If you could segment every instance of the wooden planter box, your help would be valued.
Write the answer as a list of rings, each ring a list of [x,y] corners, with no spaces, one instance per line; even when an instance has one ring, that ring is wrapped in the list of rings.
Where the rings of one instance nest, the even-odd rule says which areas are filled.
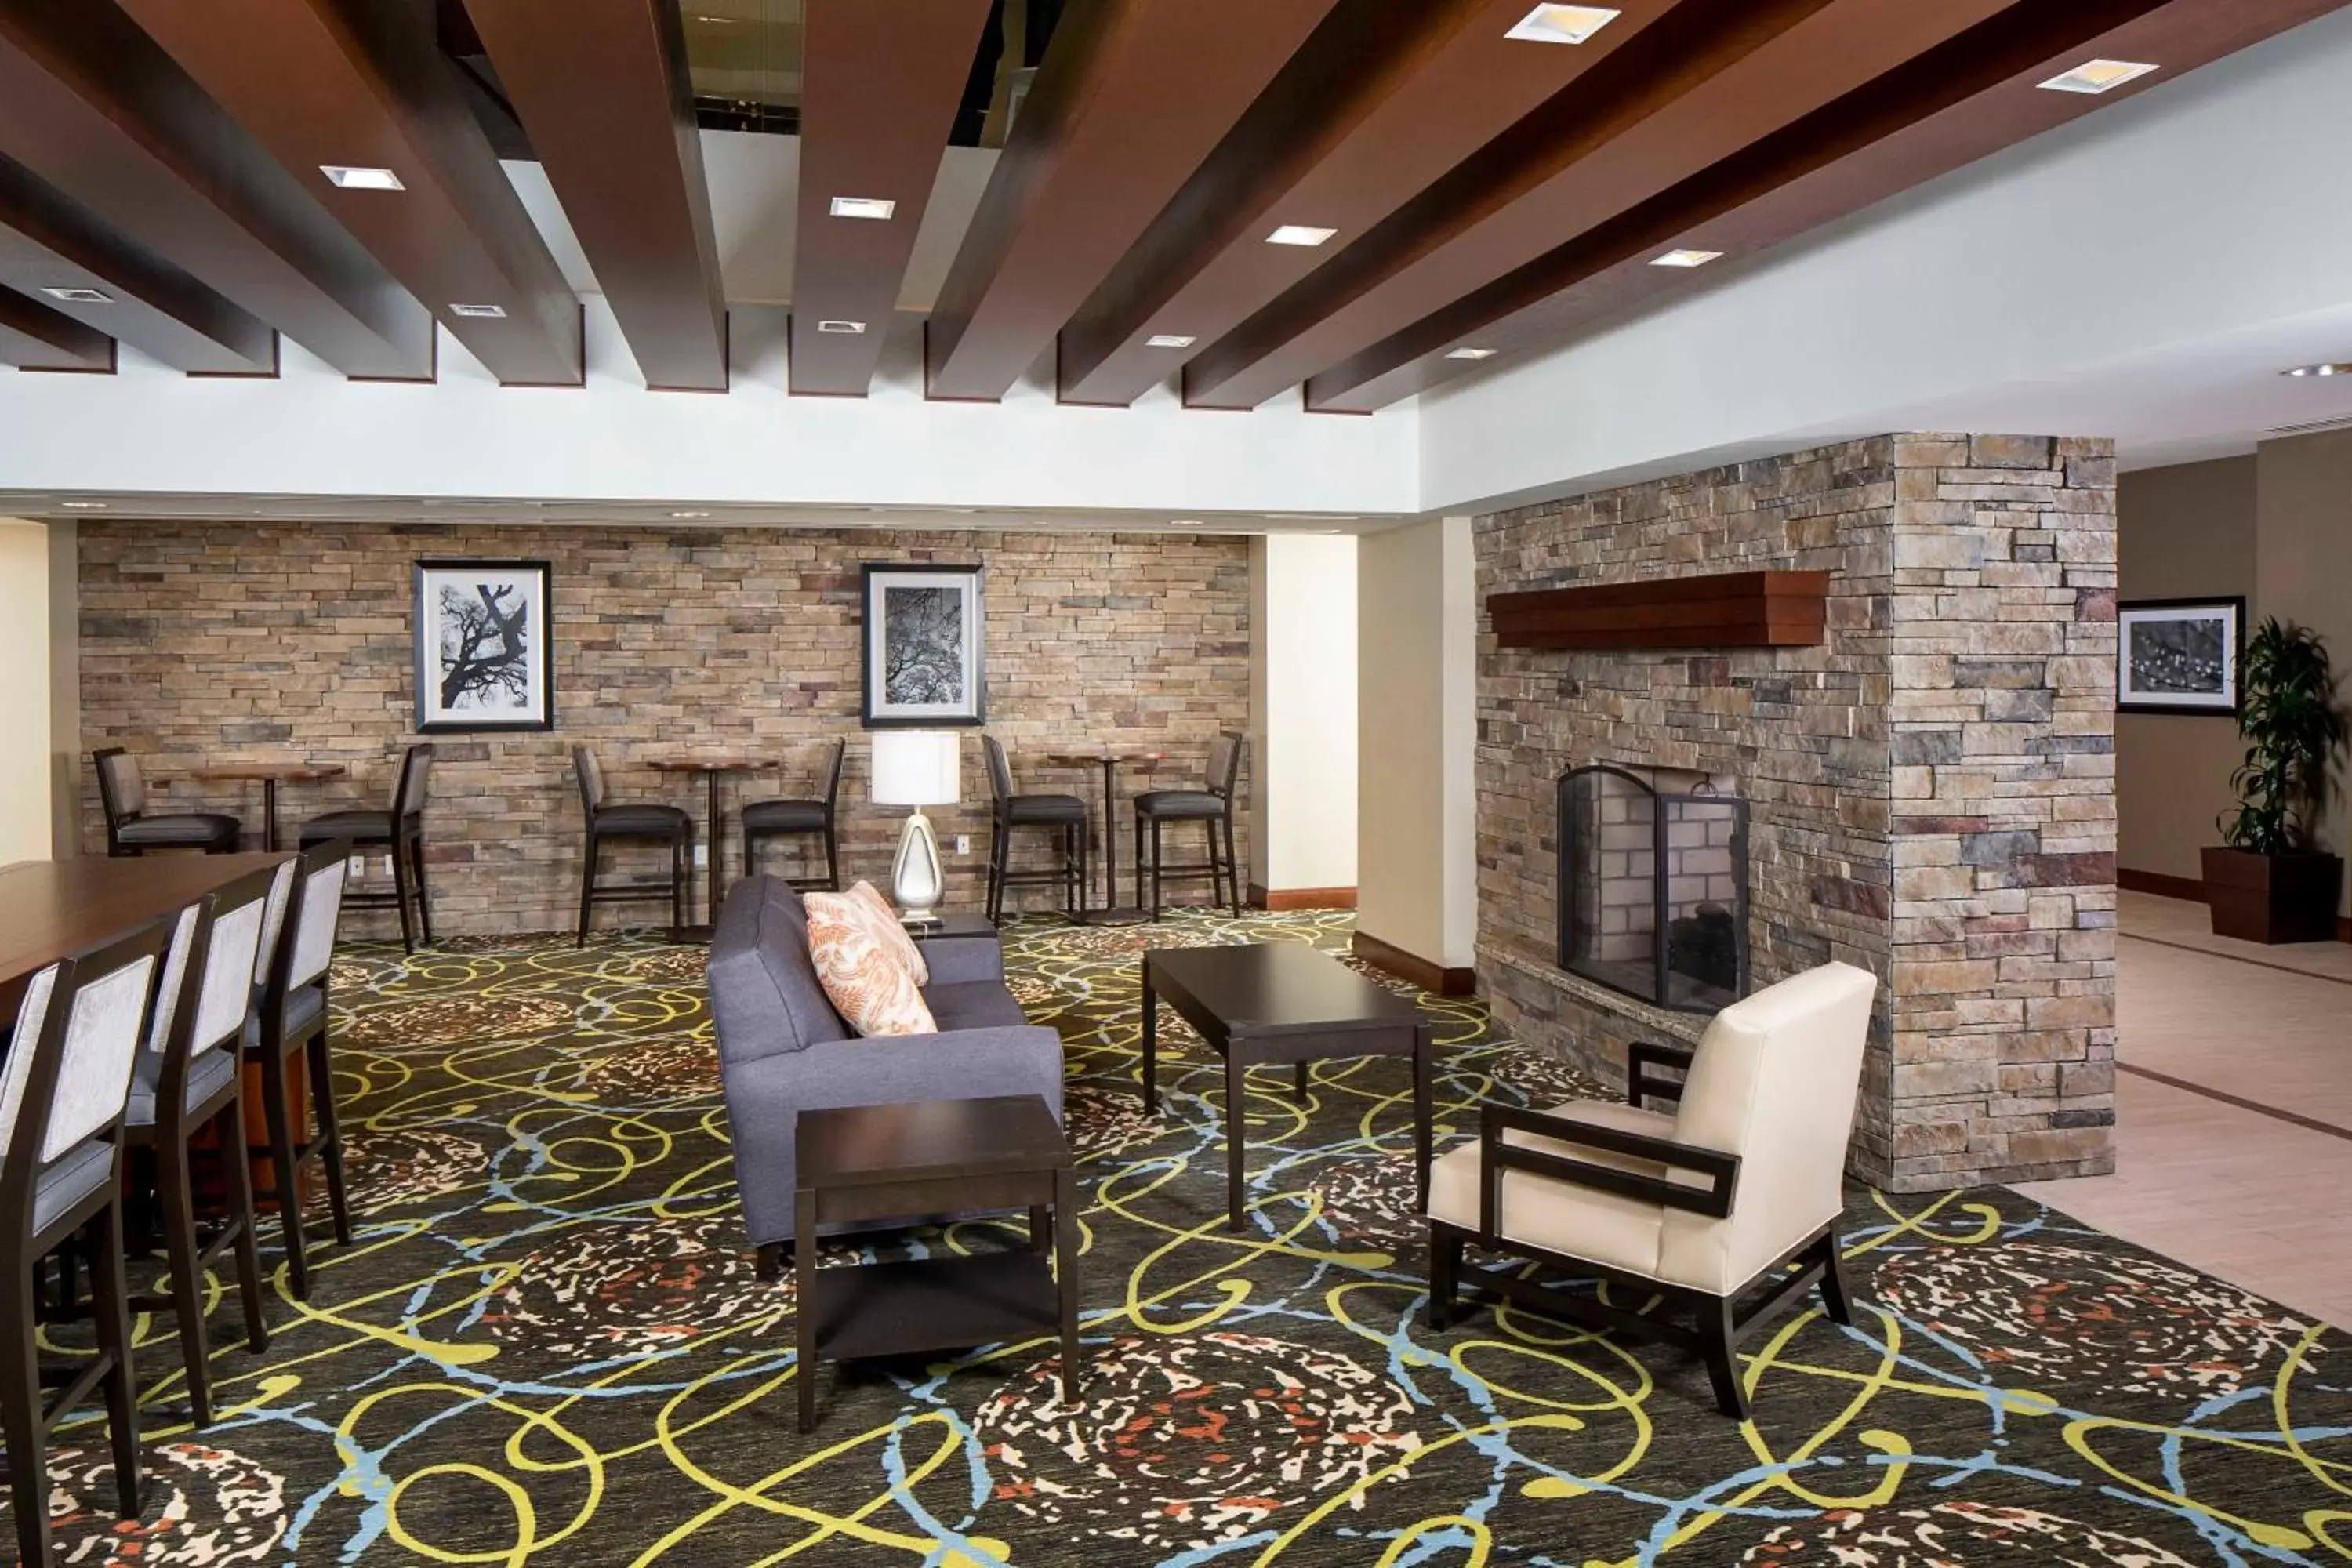
[[[2273,857],[2224,847],[2208,847],[2202,850],[2202,870],[2214,934],[2265,944],[2333,941],[2344,865],[2338,857],[2322,854],[2297,854]]]

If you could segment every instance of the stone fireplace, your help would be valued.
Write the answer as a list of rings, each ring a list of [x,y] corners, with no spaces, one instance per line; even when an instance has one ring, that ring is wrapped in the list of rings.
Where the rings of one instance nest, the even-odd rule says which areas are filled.
[[[2042,437],[1932,435],[1880,437],[1486,517],[1475,524],[1480,595],[1769,569],[1830,573],[1825,634],[1817,645],[1605,650],[1501,647],[1488,620],[1480,628],[1478,721],[1479,984],[1504,1027],[1618,1085],[1631,1040],[1698,1038],[1724,987],[1676,986],[1674,973],[1720,963],[1721,917],[1675,929],[1708,904],[1737,925],[1745,991],[1833,959],[1872,969],[1883,982],[1850,1158],[1858,1175],[1895,1191],[2103,1173],[2113,1168],[2114,930],[2113,658],[2115,648],[2113,460],[2105,443]],[[1568,803],[1562,780],[1607,763],[1655,795],[1737,799],[1745,816],[1745,886],[1727,902],[1715,860],[1665,864],[1664,984],[1659,975],[1656,827],[1635,791]],[[1570,857],[1570,804],[1624,861]],[[1713,825],[1667,813],[1668,849],[1712,850]],[[1610,921],[1611,899],[1630,911],[1646,899],[1649,920]]]
[[[1598,764],[1571,770],[1559,780],[1559,964],[1561,969],[1668,1009],[1710,1015],[1746,994],[1748,965],[1747,921],[1748,844],[1747,805],[1719,781],[1671,770]]]

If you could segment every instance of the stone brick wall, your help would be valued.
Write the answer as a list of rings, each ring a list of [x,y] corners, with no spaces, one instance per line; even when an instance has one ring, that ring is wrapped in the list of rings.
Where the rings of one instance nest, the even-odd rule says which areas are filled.
[[[810,793],[823,741],[850,739],[842,797],[844,872],[885,881],[902,813],[866,804],[868,754],[860,723],[860,564],[867,561],[984,563],[987,578],[989,727],[1013,752],[1020,788],[1082,794],[1099,818],[1100,770],[1052,770],[1035,759],[1048,747],[1115,741],[1171,752],[1154,779],[1123,770],[1120,850],[1131,865],[1129,792],[1196,780],[1214,733],[1249,725],[1249,593],[1245,540],[1108,533],[837,531],[91,522],[80,530],[84,746],[124,745],[167,787],[157,808],[236,810],[258,835],[259,786],[200,786],[184,771],[207,759],[275,752],[348,764],[352,776],[329,786],[288,786],[280,808],[288,827],[321,810],[382,803],[412,727],[411,564],[418,556],[524,556],[551,563],[557,729],[550,734],[439,736],[428,837],[436,926],[457,933],[570,929],[574,916],[582,826],[569,756],[575,742],[595,745],[615,799],[663,799],[705,815],[703,784],[645,767],[649,753],[710,746],[772,755],[780,769],[727,784],[730,817],[741,799]],[[962,806],[931,813],[946,848],[969,833],[971,854],[950,860],[952,904],[977,907],[987,845],[987,781],[976,737],[965,745]],[[95,780],[84,760],[84,845],[103,848]],[[600,921],[636,923],[660,915],[651,904],[600,910]],[[354,916],[354,931],[389,929],[389,915]]]
[[[1664,1034],[1694,1038],[1705,1021],[1645,1007],[1556,968],[1555,781],[1568,768],[1599,761],[1686,770],[1727,780],[1751,802],[1750,943],[1757,985],[1834,958],[1873,969],[1885,982],[1852,1151],[1858,1173],[1904,1191],[2105,1169],[2111,1152],[2113,833],[2111,750],[2114,552],[2111,455],[2095,444],[2001,437],[1885,437],[1698,473],[1479,520],[1480,593],[1771,567],[1832,571],[1828,643],[1812,648],[1601,653],[1504,650],[1481,635],[1479,707],[1480,981],[1508,1026],[1620,1083],[1626,1041]]]

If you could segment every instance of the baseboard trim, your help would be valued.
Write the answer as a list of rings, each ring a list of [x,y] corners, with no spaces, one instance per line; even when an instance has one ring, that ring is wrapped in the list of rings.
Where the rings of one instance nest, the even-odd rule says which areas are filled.
[[[1422,990],[1447,997],[1464,997],[1476,994],[1475,970],[1468,968],[1448,968],[1383,942],[1360,931],[1353,934],[1352,950],[1363,961],[1419,986]]]
[[[1273,912],[1331,910],[1353,910],[1357,903],[1357,890],[1354,887],[1342,888],[1269,889],[1253,883],[1248,889],[1249,903]]]
[[[2208,901],[2202,879],[2120,868],[2116,871],[2117,886],[2122,889],[2201,904]],[[2339,916],[2336,922],[2335,937],[2337,942],[2352,945],[2352,918]]]

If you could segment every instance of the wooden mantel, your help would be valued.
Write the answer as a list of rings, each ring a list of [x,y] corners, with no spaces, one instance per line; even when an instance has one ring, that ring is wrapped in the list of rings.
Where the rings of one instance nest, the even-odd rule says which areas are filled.
[[[1759,571],[1557,588],[1492,595],[1486,602],[1500,647],[1534,649],[1612,649],[1818,646],[1827,641],[1826,609],[1831,573],[1812,571]]]

